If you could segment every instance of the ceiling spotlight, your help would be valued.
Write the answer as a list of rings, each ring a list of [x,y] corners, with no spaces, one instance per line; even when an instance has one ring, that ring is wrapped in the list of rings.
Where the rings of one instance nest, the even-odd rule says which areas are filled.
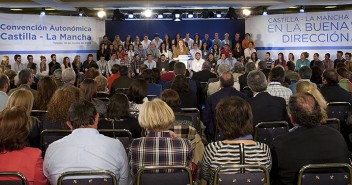
[[[129,19],[133,19],[134,17],[133,12],[129,11],[131,12],[128,12],[128,17]]]
[[[46,15],[45,8],[42,8],[41,12],[40,10],[40,15],[43,16],[45,16]]]
[[[304,7],[302,6],[301,6],[299,11],[300,13],[304,13],[305,11]]]
[[[148,9],[144,11],[144,16],[148,18],[152,16],[152,10]]]
[[[175,10],[173,13],[173,20],[176,21],[181,21],[182,19],[181,14],[182,16],[182,12],[178,10]]]
[[[267,9],[265,7],[263,10],[263,14],[261,15],[268,15]]]
[[[158,19],[163,19],[163,14],[161,13],[158,14]]]
[[[251,11],[248,9],[243,9],[242,14],[243,12],[243,15],[247,17],[247,16],[251,15]]]
[[[101,19],[105,17],[106,17],[106,12],[103,10],[97,12],[97,16]]]
[[[222,17],[221,12],[222,11],[216,11],[216,16],[217,18],[221,18]]]
[[[78,14],[81,18],[83,15],[83,11],[81,7],[78,11]]]
[[[189,11],[188,15],[186,16],[189,18],[193,18],[194,17],[193,12],[194,11]]]

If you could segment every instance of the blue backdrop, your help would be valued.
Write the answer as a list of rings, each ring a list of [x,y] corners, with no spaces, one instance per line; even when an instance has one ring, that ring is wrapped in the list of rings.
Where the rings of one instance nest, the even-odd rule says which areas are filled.
[[[135,35],[139,35],[142,41],[144,33],[148,34],[151,41],[155,33],[159,33],[161,39],[164,39],[164,35],[167,33],[170,34],[171,39],[174,39],[176,33],[180,33],[182,38],[184,38],[185,33],[189,32],[191,34],[191,38],[193,38],[195,33],[199,33],[202,40],[205,33],[209,34],[211,39],[213,39],[215,33],[219,33],[220,39],[224,40],[223,39],[225,33],[229,33],[231,41],[234,37],[234,35],[237,31],[241,34],[241,38],[244,38],[245,26],[245,20],[215,19],[206,19],[202,20],[185,20],[177,22],[170,20],[135,20],[115,21],[107,20],[105,25],[106,27],[106,34],[109,38],[109,40],[113,41],[115,35],[120,35],[121,40],[124,40],[125,36],[129,34],[133,40]]]

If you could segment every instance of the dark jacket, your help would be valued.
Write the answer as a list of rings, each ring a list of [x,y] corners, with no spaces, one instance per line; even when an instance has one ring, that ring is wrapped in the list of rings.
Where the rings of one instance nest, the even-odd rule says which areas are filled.
[[[342,88],[337,84],[335,85],[326,85],[321,88],[321,92],[327,102],[348,102],[352,103],[351,96],[351,94]]]
[[[114,93],[116,88],[129,88],[130,84],[132,83],[134,79],[130,78],[127,76],[120,76],[120,77],[114,80],[111,87],[111,93],[109,94],[113,94]]]
[[[215,74],[208,70],[201,70],[203,71],[196,72],[193,74],[192,79],[199,82],[208,82],[209,79],[213,78],[217,78],[216,74]]]

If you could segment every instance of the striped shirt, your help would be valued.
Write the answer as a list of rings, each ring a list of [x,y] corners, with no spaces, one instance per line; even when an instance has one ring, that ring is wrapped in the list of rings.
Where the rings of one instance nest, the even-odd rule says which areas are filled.
[[[223,141],[219,141],[208,144],[206,148],[201,163],[200,176],[206,180],[209,180],[209,184],[212,185],[213,183],[213,177],[215,173],[216,168],[222,165],[256,164],[266,166],[270,171],[271,165],[271,157],[270,148],[265,144],[257,142],[254,144],[243,145],[243,144],[224,143]],[[243,158],[241,162],[240,151],[243,150]],[[257,171],[254,169],[246,169],[246,171],[252,171],[250,172]],[[229,171],[237,174],[240,171],[238,170],[236,171]]]
[[[267,87],[267,90],[266,90],[270,95],[284,98],[286,102],[287,105],[289,101],[290,96],[291,98],[292,93],[291,89],[290,89],[286,87],[282,86],[280,82],[270,82]]]
[[[166,165],[175,166],[189,166],[191,161],[192,153],[191,144],[190,140],[172,137],[169,131],[165,131],[163,132],[149,132],[147,136],[133,140],[130,146],[129,154],[130,160],[131,173],[133,176],[136,175],[139,169],[144,166],[168,166]]]

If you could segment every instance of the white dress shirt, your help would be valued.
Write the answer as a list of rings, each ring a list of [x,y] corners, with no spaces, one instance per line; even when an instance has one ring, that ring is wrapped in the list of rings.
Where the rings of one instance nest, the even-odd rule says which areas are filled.
[[[192,57],[192,59],[195,59],[195,55],[198,51],[200,54],[201,58],[203,58],[202,55],[202,51],[199,49],[192,49],[191,48],[190,53]]]
[[[247,48],[244,50],[244,54],[245,58],[247,57],[251,57],[251,54],[254,52],[256,52],[256,49],[252,48],[252,49]]]
[[[58,177],[64,172],[71,171],[100,170],[110,170],[116,175],[119,185],[128,185],[130,181],[129,167],[127,155],[124,147],[119,140],[107,137],[99,133],[96,129],[90,128],[79,128],[74,130],[71,134],[49,145],[49,146],[46,152],[43,167],[43,174],[47,177],[51,184],[57,184]]]
[[[195,71],[193,72],[198,72],[202,70],[202,66],[205,61],[203,60],[205,59],[198,59],[200,60],[194,59],[191,64],[191,70]]]
[[[153,59],[151,62],[147,62],[149,61],[147,60],[143,63],[148,66],[148,69],[151,69],[156,68],[156,63]]]
[[[151,42],[150,40],[145,41],[144,39],[141,43],[143,47],[143,49],[145,49],[149,48],[149,46]]]

